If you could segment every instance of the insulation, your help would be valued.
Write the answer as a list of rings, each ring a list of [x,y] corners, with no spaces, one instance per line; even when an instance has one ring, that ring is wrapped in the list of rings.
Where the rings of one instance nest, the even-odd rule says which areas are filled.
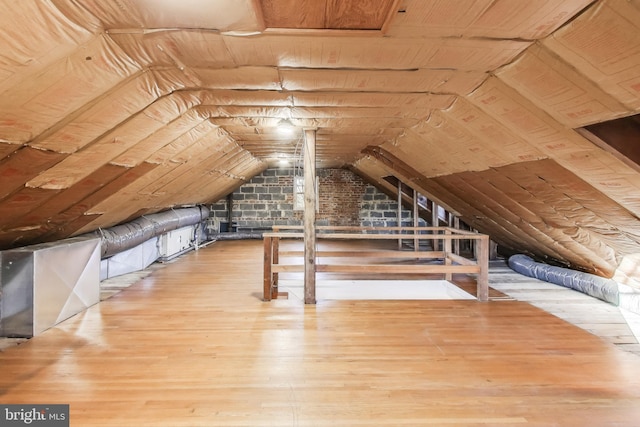
[[[564,23],[567,16],[572,16],[590,4],[592,0],[573,0],[567,1],[545,0],[533,2],[526,2],[503,0],[469,0],[458,2],[453,6],[450,0],[427,1],[419,0],[405,0],[401,3],[409,13],[399,14],[389,27],[389,34],[394,36],[409,37],[439,37],[452,36],[535,39],[545,37]]]
[[[316,129],[318,167],[351,167],[377,183],[392,175],[430,195],[509,249],[557,264],[610,276],[623,260],[635,253],[640,233],[640,173],[630,160],[590,142],[575,128],[640,112],[640,8],[634,0],[542,0],[531,2],[507,0],[305,1],[292,6],[290,0],[191,0],[181,3],[150,0],[89,1],[85,0],[0,1],[0,249],[86,233],[184,205],[216,202],[258,173],[284,159],[295,162],[301,138],[300,128]],[[276,125],[286,117],[300,129],[286,135]]]
[[[504,67],[496,73],[498,77],[536,104],[540,108],[554,117],[561,123],[573,128],[626,115],[628,108],[600,88],[597,84],[581,74],[562,59],[554,55],[542,46],[534,46],[526,51],[519,59]]]
[[[531,258],[524,255],[514,255],[509,258],[508,263],[513,270],[524,275],[573,289],[615,305],[619,305],[619,294],[617,282],[611,279],[605,279],[601,277],[590,274],[578,272],[574,270],[537,263]]]
[[[633,111],[640,110],[640,76],[637,71],[640,66],[640,9],[634,1],[607,0],[599,2],[579,17],[546,39],[542,44],[579,71],[605,91]]]

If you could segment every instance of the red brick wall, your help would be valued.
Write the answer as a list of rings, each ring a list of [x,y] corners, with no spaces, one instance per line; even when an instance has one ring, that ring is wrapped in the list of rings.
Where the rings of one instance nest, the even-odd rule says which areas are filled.
[[[319,211],[316,218],[318,222],[337,226],[346,225],[357,226],[361,225],[360,211],[367,184],[358,176],[349,170],[343,169],[326,169],[318,171],[319,181]]]

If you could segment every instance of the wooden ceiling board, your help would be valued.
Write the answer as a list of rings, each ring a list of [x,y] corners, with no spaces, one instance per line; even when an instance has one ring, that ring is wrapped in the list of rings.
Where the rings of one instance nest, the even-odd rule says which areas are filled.
[[[20,222],[25,217],[25,213],[29,213],[37,209],[57,194],[60,190],[46,190],[23,187],[4,198],[0,204],[0,214],[3,220],[2,225],[2,230],[9,230],[20,227],[26,226],[16,225],[16,222]],[[27,224],[26,227],[33,224],[41,224],[38,222]]]
[[[325,28],[332,29],[359,30],[382,30],[386,20],[396,2],[392,0],[326,0],[325,15]]]
[[[325,28],[325,17],[326,1],[322,0],[261,0],[260,4],[265,26],[268,28],[276,28],[321,29]]]
[[[20,219],[9,226],[18,227],[27,227],[55,220],[64,212],[107,187],[113,188],[113,182],[119,180],[122,175],[130,169],[108,164],[100,168],[93,173],[70,188],[63,190],[53,190],[33,189],[51,194],[51,197],[46,199],[43,203],[34,208],[29,211],[20,209],[16,209],[17,212],[22,212]]]
[[[51,230],[44,225],[41,225],[36,228],[30,229],[24,229],[4,231],[0,231],[0,247],[7,248],[14,248],[36,243],[42,241],[48,241],[45,236]],[[65,237],[69,235],[66,233]]]
[[[12,144],[8,143],[0,142],[0,162],[22,147],[22,145],[20,144]]]
[[[35,177],[42,172],[64,160],[67,156],[63,154],[35,149],[28,147],[23,147],[3,159],[0,163],[0,178],[2,181],[0,188],[0,201],[13,192],[24,186],[26,182]]]
[[[260,6],[265,25],[269,29],[361,30],[381,30],[395,1],[393,0],[266,0],[260,0]]]
[[[83,234],[83,227],[87,227],[87,225],[96,221],[99,215],[83,215],[81,216],[76,216],[74,220],[66,222],[62,225],[56,227],[52,227],[50,231],[42,237],[47,241],[54,241],[66,238],[70,236],[74,237]],[[39,239],[36,236],[30,243],[38,243]],[[90,228],[90,232],[96,229]]]

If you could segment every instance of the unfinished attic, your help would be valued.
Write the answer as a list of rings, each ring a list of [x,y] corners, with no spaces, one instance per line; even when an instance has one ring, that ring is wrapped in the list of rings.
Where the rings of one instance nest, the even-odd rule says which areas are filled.
[[[640,422],[640,107],[640,0],[0,0],[0,337],[0,425],[58,422],[60,426],[281,426],[422,425],[637,426]]]

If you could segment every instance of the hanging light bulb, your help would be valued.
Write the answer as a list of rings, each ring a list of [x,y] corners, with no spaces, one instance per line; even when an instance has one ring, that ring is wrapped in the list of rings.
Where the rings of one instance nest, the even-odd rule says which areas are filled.
[[[276,125],[278,132],[279,132],[286,135],[291,135],[297,132],[298,128],[294,123],[293,124],[289,118],[285,118],[280,120],[279,120]]]
[[[294,128],[297,126],[290,121],[292,120],[288,118],[284,118],[284,119],[279,120],[276,125],[279,128]]]

